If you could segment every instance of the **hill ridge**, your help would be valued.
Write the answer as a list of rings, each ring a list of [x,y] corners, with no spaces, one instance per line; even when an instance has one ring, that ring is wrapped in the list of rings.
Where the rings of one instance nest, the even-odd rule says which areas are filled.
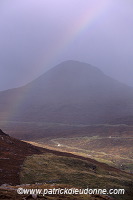
[[[116,119],[121,118],[128,118],[129,116],[133,116],[133,89],[111,78],[104,74],[101,70],[86,63],[75,61],[66,61],[61,63],[48,71],[38,78],[23,87],[4,92],[0,92],[0,119],[3,120],[8,116],[9,116],[10,110],[13,110],[12,120],[27,121],[40,121],[60,123],[88,124],[107,123]],[[23,100],[21,104],[18,103],[22,98]]]

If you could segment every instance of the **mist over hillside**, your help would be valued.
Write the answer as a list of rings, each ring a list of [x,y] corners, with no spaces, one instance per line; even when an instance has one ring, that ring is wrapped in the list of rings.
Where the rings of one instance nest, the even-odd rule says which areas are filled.
[[[133,88],[130,87],[111,78],[112,77],[107,76],[99,69],[88,64],[76,61],[66,61],[54,67],[44,74],[38,78],[26,85],[26,86],[1,92],[0,93],[0,120],[6,120],[7,118],[11,120],[28,121],[37,121],[54,122],[76,124],[85,124],[108,123],[118,118],[127,118],[133,115]]]

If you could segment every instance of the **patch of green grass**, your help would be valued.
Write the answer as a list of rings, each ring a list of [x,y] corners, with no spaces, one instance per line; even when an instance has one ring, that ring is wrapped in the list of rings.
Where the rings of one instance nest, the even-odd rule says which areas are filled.
[[[109,171],[105,169],[98,165],[92,163],[86,160],[83,160],[76,158],[62,156],[58,156],[53,154],[45,153],[47,154],[40,155],[36,155],[28,157],[27,158],[24,163],[21,172],[21,183],[30,183],[32,184],[37,182],[42,183],[54,183],[71,185],[73,187],[87,188],[85,187],[94,188],[99,188],[103,189],[104,188],[108,189],[113,188],[125,188],[128,192],[132,186],[132,178],[128,174],[126,175],[125,173],[121,174],[122,173],[117,173],[117,171]],[[118,195],[116,199],[122,199]],[[128,196],[127,194],[127,198],[128,200]]]

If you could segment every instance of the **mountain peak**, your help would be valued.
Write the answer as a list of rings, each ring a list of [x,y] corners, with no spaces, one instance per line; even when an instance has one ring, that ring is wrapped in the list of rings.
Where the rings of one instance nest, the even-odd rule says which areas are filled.
[[[42,75],[32,82],[31,81],[30,86],[33,82],[34,86],[34,87],[39,86],[39,88],[43,88],[51,86],[53,87],[57,86],[58,89],[64,87],[65,90],[66,86],[68,88],[78,88],[81,84],[81,86],[85,85],[89,82],[93,82],[94,80],[98,80],[103,78],[100,78],[104,76],[104,73],[99,69],[98,68],[86,63],[78,61],[70,60],[69,60],[61,63],[52,68]]]
[[[93,66],[87,63],[79,61],[72,60],[69,60],[65,61],[57,65],[53,68],[50,70],[59,70],[64,71],[65,69],[65,71],[70,73],[76,71],[76,73],[85,71],[86,69],[89,73],[89,70],[92,74],[92,72],[95,73],[100,72],[98,73],[103,73],[101,70],[96,67]]]
[[[2,92],[0,94],[0,109],[1,113],[5,113],[0,115],[0,119],[4,120],[6,115],[7,117],[9,112],[14,107],[16,112],[14,112],[12,119],[14,120],[41,121],[61,123],[80,123],[87,124],[102,123],[106,123],[112,121],[113,119],[126,117],[129,116],[133,116],[133,90],[129,87],[115,80],[110,77],[105,75],[101,70],[86,63],[81,62],[77,61],[70,60],[59,64],[51,69],[41,76],[24,87],[19,89]],[[25,100],[16,110],[16,104],[21,98]]]

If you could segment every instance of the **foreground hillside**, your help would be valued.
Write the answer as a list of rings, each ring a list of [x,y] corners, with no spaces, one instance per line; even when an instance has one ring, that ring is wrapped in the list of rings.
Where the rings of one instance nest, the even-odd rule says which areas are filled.
[[[59,184],[65,184],[69,185],[73,187],[82,188],[106,188],[108,192],[111,188],[115,189],[119,189],[121,188],[125,189],[125,194],[123,195],[110,195],[112,196],[116,199],[126,200],[131,198],[133,183],[132,185],[133,177],[133,176],[129,174],[123,172],[117,169],[109,167],[108,165],[94,161],[95,160],[86,159],[80,156],[76,156],[72,155],[68,157],[69,153],[67,156],[58,156],[54,154],[47,154],[43,155],[37,155],[29,157],[26,159],[23,165],[21,173],[21,182],[24,183],[31,183],[40,182]]]
[[[23,87],[18,88],[0,92],[0,120],[8,120],[6,119],[14,120],[23,121],[50,122],[67,123],[74,124],[91,124],[112,122],[116,123],[122,121],[131,123],[133,116],[133,88],[125,85],[107,76],[101,71],[99,69],[88,64],[76,61],[66,61],[54,67],[50,70],[35,80]]]
[[[26,157],[34,154],[38,154],[42,153],[42,152],[41,148],[38,148],[34,146],[18,140],[13,138],[6,134],[1,130],[0,131],[0,185],[3,184],[18,184],[20,183],[19,172],[20,174],[21,165],[23,164],[24,160]]]
[[[125,195],[114,195],[114,199],[119,199],[130,200],[132,193],[132,186],[133,176],[130,174],[121,171],[117,169],[91,159],[65,152],[61,152],[53,150],[45,149],[34,146],[10,137],[1,131],[0,132],[0,167],[0,184],[2,185],[1,190],[3,196],[0,197],[7,200],[10,195],[10,189],[14,189],[15,186],[7,186],[10,188],[6,194],[2,191],[3,189],[7,190],[3,184],[15,185],[18,184],[28,184],[43,183],[51,184],[48,187],[52,184],[57,185],[67,185],[67,187],[85,188],[87,187],[91,188],[112,189],[110,188],[121,189],[119,188],[125,189]],[[107,199],[107,197],[93,196],[93,199],[91,196],[90,200],[97,199]],[[70,199],[80,199],[80,198],[71,196]],[[55,199],[66,198],[68,197],[55,197]],[[52,199],[52,197],[47,197],[46,199]],[[81,199],[86,199],[86,197],[82,197]],[[35,184],[34,187],[38,187]],[[12,195],[15,195],[13,191]],[[14,196],[13,199],[17,198]]]

